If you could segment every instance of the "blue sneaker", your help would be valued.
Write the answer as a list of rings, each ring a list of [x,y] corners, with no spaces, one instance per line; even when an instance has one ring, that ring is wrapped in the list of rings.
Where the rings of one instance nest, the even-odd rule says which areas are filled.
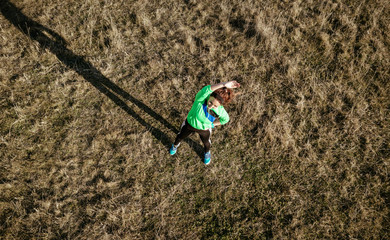
[[[211,159],[211,155],[210,151],[206,153],[205,152],[204,159],[204,164],[208,165],[210,163]]]
[[[170,153],[170,155],[174,155],[176,152],[177,151],[177,147],[173,146],[175,145],[173,143],[169,151]]]

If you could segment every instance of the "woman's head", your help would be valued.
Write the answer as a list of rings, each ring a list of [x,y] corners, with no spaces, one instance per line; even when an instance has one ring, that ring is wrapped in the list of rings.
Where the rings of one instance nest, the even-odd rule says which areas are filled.
[[[208,102],[208,106],[211,108],[216,108],[220,106],[221,105],[226,105],[229,103],[230,103],[234,96],[234,92],[230,89],[225,87],[223,88],[221,88],[214,91],[211,95]]]

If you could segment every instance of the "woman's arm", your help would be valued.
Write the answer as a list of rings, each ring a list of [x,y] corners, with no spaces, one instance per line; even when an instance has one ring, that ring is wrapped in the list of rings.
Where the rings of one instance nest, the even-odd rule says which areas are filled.
[[[216,85],[211,85],[211,91],[214,91],[220,88],[226,87],[227,88],[236,88],[240,87],[240,84],[236,81],[229,81],[229,82],[214,84]]]
[[[218,113],[216,112],[217,116],[218,114],[218,119],[217,119],[213,122],[214,126],[218,126],[226,124],[230,119],[228,114],[225,109],[219,109]]]

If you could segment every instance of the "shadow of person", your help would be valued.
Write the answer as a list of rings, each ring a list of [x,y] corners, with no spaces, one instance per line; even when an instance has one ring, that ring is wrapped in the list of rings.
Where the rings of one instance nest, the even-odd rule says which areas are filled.
[[[89,62],[82,57],[75,54],[66,47],[66,41],[58,34],[26,16],[13,4],[6,0],[0,0],[0,10],[3,16],[12,24],[31,39],[37,41],[42,48],[46,49],[56,56],[61,62],[69,68],[75,71],[102,93],[104,94],[118,106],[140,123],[143,126],[158,140],[165,146],[169,148],[172,142],[167,135],[147,122],[124,102],[120,97],[130,101],[163,125],[174,132],[179,132],[176,128],[160,115],[142,102],[131,95],[112,82],[106,77]],[[190,139],[186,139],[186,141],[200,157],[203,157],[203,150],[199,143],[195,142]]]

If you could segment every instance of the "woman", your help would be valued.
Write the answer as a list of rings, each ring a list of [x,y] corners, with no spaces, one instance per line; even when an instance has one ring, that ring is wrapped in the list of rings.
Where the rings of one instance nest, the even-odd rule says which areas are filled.
[[[211,129],[217,126],[225,124],[229,121],[229,116],[222,104],[228,104],[234,96],[233,92],[231,89],[240,87],[239,83],[235,81],[230,81],[213,85],[209,85],[201,89],[196,95],[194,103],[186,119],[183,123],[180,131],[170,149],[170,154],[174,155],[182,140],[189,136],[192,133],[196,132],[199,134],[204,146],[204,162],[206,165],[210,163],[211,159],[210,149],[211,143],[210,137],[211,135]]]

